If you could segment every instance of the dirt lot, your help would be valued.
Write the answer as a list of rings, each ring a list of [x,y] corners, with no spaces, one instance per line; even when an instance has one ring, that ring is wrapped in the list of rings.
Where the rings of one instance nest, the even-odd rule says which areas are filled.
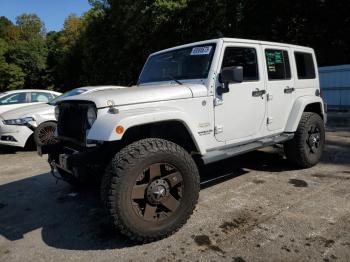
[[[254,152],[209,166],[201,170],[203,184],[198,205],[193,216],[181,230],[170,238],[146,245],[135,245],[113,230],[100,206],[97,191],[85,190],[76,191],[63,182],[58,182],[48,173],[49,169],[45,160],[37,156],[35,152],[11,151],[5,148],[0,148],[0,261],[237,261],[350,261],[350,128],[334,128],[327,131],[327,147],[321,163],[312,169],[298,170],[289,165],[277,149],[268,149]]]

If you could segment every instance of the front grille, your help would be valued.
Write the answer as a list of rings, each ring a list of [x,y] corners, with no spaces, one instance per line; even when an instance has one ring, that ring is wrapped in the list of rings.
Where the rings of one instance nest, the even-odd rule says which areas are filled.
[[[58,136],[64,139],[67,139],[80,144],[85,144],[86,136],[86,129],[88,128],[87,117],[87,108],[92,104],[88,103],[64,102],[59,105],[59,116],[57,128]]]

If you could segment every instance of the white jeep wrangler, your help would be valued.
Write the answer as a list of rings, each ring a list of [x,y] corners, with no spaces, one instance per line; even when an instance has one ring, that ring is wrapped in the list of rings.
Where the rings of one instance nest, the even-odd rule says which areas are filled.
[[[224,38],[189,44],[161,51],[150,55],[135,87],[107,90],[63,99],[56,108],[58,144],[37,147],[39,154],[49,154],[49,162],[65,180],[72,182],[101,177],[101,197],[117,229],[132,239],[143,242],[153,241],[168,236],[178,230],[191,215],[197,202],[200,186],[197,161],[207,164],[270,145],[283,144],[287,158],[301,168],[311,167],[320,160],[325,142],[324,124],[326,119],[325,109],[320,93],[316,59],[313,49],[304,47],[285,44],[237,39]]]

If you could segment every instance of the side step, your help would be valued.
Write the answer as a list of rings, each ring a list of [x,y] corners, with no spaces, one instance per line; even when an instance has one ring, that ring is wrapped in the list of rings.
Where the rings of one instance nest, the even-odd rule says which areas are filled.
[[[255,150],[261,148],[284,142],[293,138],[295,134],[289,133],[284,133],[282,134],[277,136],[264,138],[262,139],[245,144],[237,145],[233,145],[232,147],[213,150],[214,151],[210,151],[205,155],[202,158],[205,164],[207,164],[225,159],[241,154]]]

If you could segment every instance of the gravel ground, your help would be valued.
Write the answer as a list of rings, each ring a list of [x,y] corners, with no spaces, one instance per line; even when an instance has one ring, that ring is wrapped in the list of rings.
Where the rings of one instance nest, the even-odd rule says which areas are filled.
[[[350,128],[334,128],[328,129],[326,150],[321,163],[312,169],[298,170],[288,164],[278,148],[267,148],[208,166],[201,169],[202,185],[199,202],[193,215],[188,222],[178,233],[164,240],[144,245],[136,245],[114,231],[100,205],[97,190],[87,189],[77,191],[63,182],[58,182],[48,173],[49,169],[45,159],[37,156],[35,152],[13,151],[7,148],[0,148],[0,261],[237,261],[350,261]]]

